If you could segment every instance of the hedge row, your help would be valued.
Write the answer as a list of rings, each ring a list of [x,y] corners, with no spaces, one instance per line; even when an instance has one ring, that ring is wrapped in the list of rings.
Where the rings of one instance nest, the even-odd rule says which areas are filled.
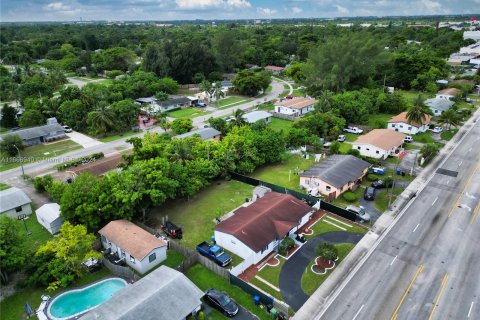
[[[86,156],[73,160],[62,163],[54,166],[54,168],[60,171],[66,170],[66,169],[79,166],[80,165],[85,164],[90,162],[104,157],[104,152],[99,152],[101,153],[96,153]]]

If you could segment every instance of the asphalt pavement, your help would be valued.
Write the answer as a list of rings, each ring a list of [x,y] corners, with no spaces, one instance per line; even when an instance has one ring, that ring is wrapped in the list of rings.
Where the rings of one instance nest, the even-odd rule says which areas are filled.
[[[480,207],[480,150],[477,146],[480,142],[480,121],[477,121],[463,137],[457,136],[452,143],[453,153],[439,156],[442,161],[422,187],[421,190],[397,217],[393,224],[375,243],[353,271],[349,270],[350,275],[344,278],[321,304],[309,304],[308,309],[296,314],[303,319],[430,319],[480,319],[480,272],[480,251],[478,247],[480,240],[480,219],[477,215]],[[316,301],[321,301],[323,296],[318,296]]]

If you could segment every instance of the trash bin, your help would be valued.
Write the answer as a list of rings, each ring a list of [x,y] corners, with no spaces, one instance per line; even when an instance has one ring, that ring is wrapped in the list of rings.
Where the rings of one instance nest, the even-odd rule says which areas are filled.
[[[256,295],[255,294],[253,298],[254,304],[258,306],[260,303],[260,297]]]
[[[277,316],[277,310],[275,308],[271,308],[270,313],[270,319],[272,320],[276,320]]]
[[[400,169],[397,169],[396,174],[398,175],[402,174],[401,173]]]
[[[402,171],[401,174],[403,176],[405,176],[406,175],[404,171]]]

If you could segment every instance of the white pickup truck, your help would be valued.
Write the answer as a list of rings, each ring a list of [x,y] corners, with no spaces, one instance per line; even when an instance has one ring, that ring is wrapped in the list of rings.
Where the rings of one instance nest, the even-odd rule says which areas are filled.
[[[350,133],[359,134],[363,133],[363,130],[358,128],[359,127],[349,127],[351,126],[344,128],[343,131],[346,132]]]

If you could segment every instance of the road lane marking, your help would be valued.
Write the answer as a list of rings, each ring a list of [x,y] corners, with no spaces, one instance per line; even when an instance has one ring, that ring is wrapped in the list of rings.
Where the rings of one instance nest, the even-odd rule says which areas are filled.
[[[461,193],[458,196],[454,204],[451,208],[449,212],[448,217],[449,218],[452,216],[454,211],[457,206],[458,208],[459,201],[461,197],[465,192],[471,181],[473,177],[476,173],[480,167],[480,163],[479,162],[474,170],[471,174]]]
[[[473,223],[476,217],[480,207],[480,202],[475,208],[471,219],[470,222],[470,224],[474,224]]]
[[[397,258],[399,256],[397,255],[396,255],[390,264],[390,266],[393,265],[393,264]]]
[[[462,165],[463,161],[464,160],[460,161],[460,164],[459,162],[458,167]]]
[[[392,315],[391,320],[395,320],[397,318],[398,314],[398,312],[406,297],[410,290],[413,285],[413,284],[421,272],[423,272],[424,268],[424,266],[423,264],[418,267],[416,272],[414,276],[410,282],[403,295],[397,307]]]
[[[470,152],[472,149],[472,147],[470,147],[468,151]]]
[[[358,316],[364,307],[364,305],[362,305],[355,315],[353,319],[351,320],[355,320]]]
[[[474,302],[472,301],[471,303],[467,317],[468,318],[470,318],[471,313],[473,306]]]
[[[435,204],[438,199],[438,197],[435,197],[437,198],[433,201],[432,206]]]
[[[439,294],[436,300],[432,310],[428,319],[429,320],[430,320],[433,318],[435,311],[442,296],[445,289],[446,285],[448,281],[448,273],[446,273],[443,278]]]
[[[416,231],[419,226],[419,225],[418,223],[412,232],[413,233]]]

